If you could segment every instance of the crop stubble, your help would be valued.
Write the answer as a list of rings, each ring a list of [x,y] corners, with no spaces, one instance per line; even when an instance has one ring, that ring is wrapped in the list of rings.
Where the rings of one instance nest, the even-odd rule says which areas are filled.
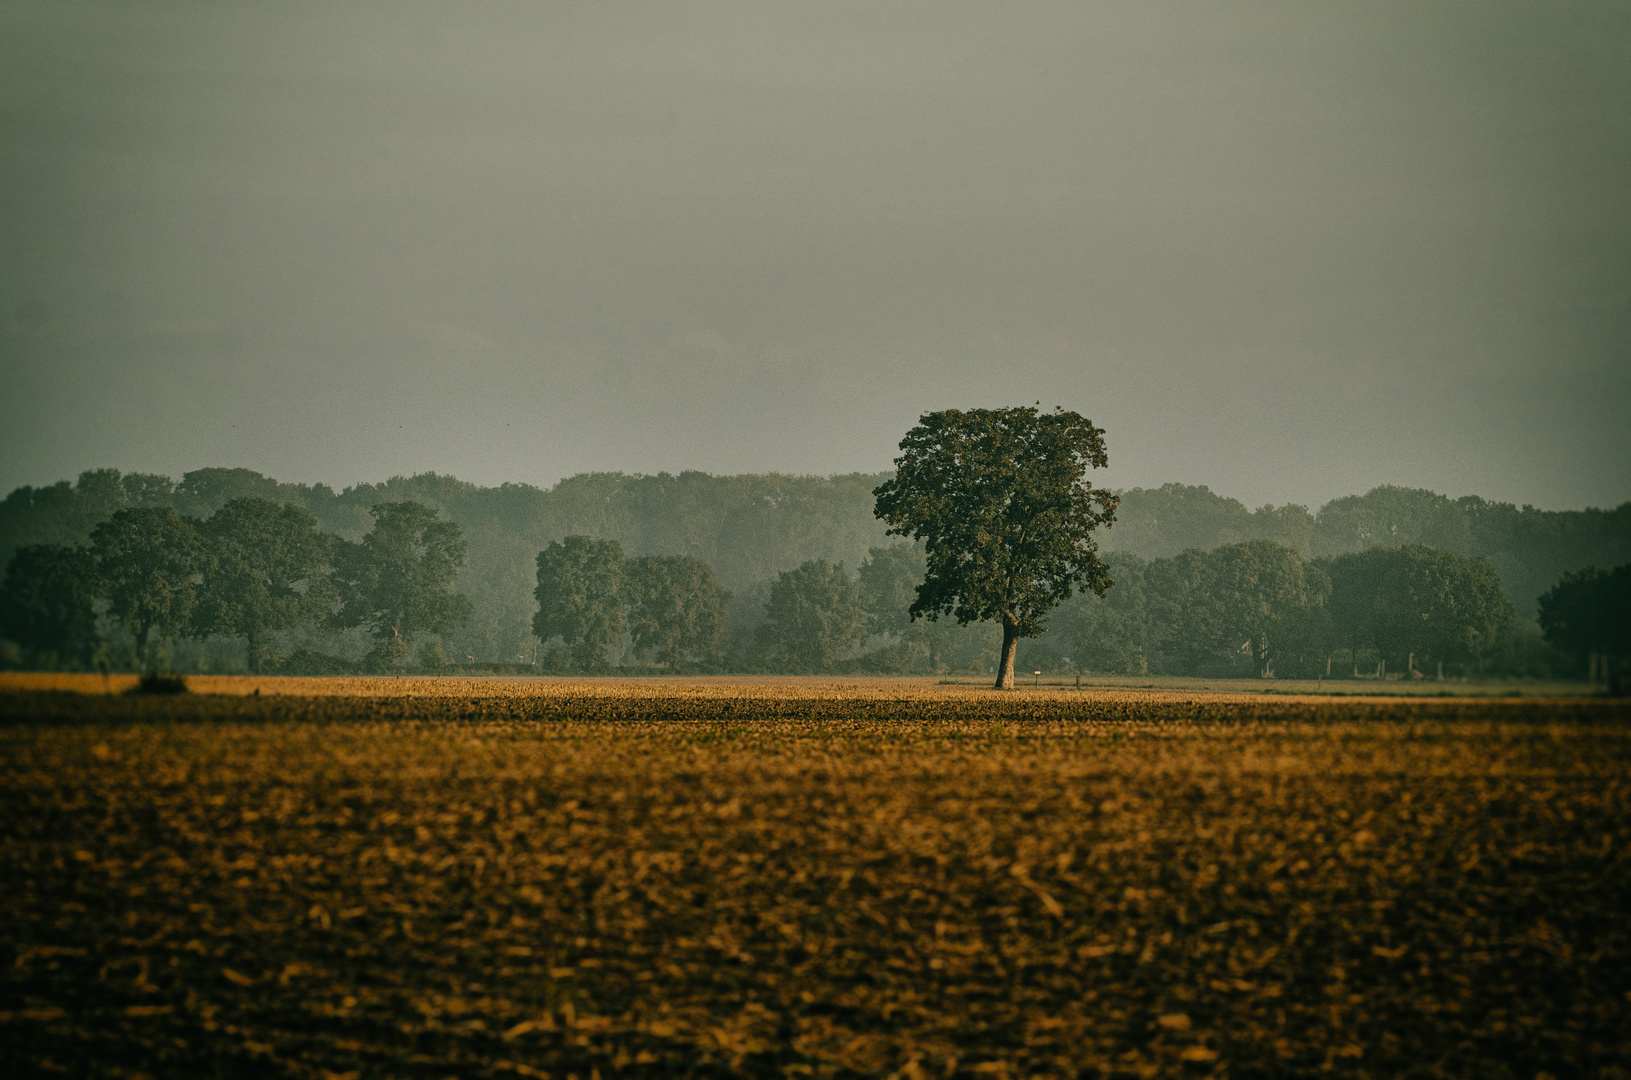
[[[1631,1055],[1631,944],[1626,709],[1604,702],[1324,701],[1125,694],[1017,694],[861,687],[443,684],[393,696],[117,698],[41,693],[0,696],[0,880],[6,882],[0,1045],[6,1058],[39,1075],[476,1077],[662,1075],[1290,1076],[1330,1069],[1373,1076],[1625,1076]]]

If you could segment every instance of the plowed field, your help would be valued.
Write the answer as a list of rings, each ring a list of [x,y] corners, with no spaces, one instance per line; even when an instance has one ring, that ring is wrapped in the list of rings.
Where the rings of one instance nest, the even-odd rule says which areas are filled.
[[[11,690],[0,696],[0,1058],[15,1076],[283,1077],[948,1076],[1287,1076],[1622,1077],[1631,1067],[1631,712],[1607,701],[1316,699],[1117,693],[951,691],[878,682],[851,686],[370,682],[261,682],[168,699]]]

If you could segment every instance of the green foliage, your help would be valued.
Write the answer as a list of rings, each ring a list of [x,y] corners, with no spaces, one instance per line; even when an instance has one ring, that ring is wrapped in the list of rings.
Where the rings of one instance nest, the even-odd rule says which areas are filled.
[[[293,628],[304,619],[326,617],[334,594],[327,574],[332,540],[320,531],[316,518],[303,508],[275,503],[259,496],[246,496],[228,502],[200,527],[209,555],[193,618],[196,631],[245,637],[249,670],[261,672],[270,634]]]
[[[98,469],[84,472],[73,482],[18,488],[0,502],[0,565],[29,544],[84,545],[95,527],[122,509],[165,506],[202,520],[237,498],[256,497],[309,509],[328,533],[356,542],[373,527],[371,506],[413,500],[459,525],[468,550],[454,586],[472,602],[470,620],[443,639],[452,654],[494,660],[531,656],[535,554],[553,540],[577,533],[618,540],[629,555],[687,555],[709,565],[734,598],[726,619],[736,640],[750,639],[770,583],[778,572],[814,558],[857,566],[885,539],[885,526],[874,518],[874,490],[888,475],[809,476],[597,473],[569,477],[548,490],[517,483],[487,488],[433,472],[358,485],[339,492],[326,486],[278,482],[248,469],[207,469],[188,472],[178,484],[165,477]],[[1538,598],[1566,571],[1631,562],[1631,506],[1559,512],[1384,486],[1327,503],[1315,516],[1295,505],[1252,508],[1202,487],[1171,484],[1122,492],[1114,530],[1096,535],[1102,550],[1155,558],[1263,538],[1317,557],[1418,542],[1487,557],[1520,616],[1533,616]],[[1150,663],[1160,666],[1158,651],[1145,650]],[[912,664],[921,663],[920,649],[912,644]],[[1075,652],[1056,640],[1060,656]],[[123,648],[118,634],[108,648]]]
[[[247,468],[206,468],[184,474],[182,481],[174,487],[173,504],[178,511],[195,517],[206,518],[218,512],[232,502],[253,498],[277,504],[285,503],[293,492],[282,491],[286,486]]]
[[[858,577],[863,589],[871,634],[904,635],[921,622],[913,619],[910,610],[917,597],[917,587],[926,574],[926,562],[921,548],[916,544],[896,543],[869,549],[867,557],[858,567]]]
[[[732,595],[721,587],[712,567],[690,556],[658,556],[646,555],[627,562],[627,623],[637,649],[653,651],[657,661],[676,668],[689,663],[716,663],[721,657],[726,611]]]
[[[1393,548],[1418,544],[1461,552],[1475,551],[1473,534],[1462,508],[1448,497],[1425,490],[1386,485],[1374,488],[1363,496],[1351,496],[1332,500],[1320,509],[1314,554],[1323,555],[1360,551],[1375,547]]]
[[[448,667],[449,661],[440,643],[435,641],[427,641],[422,644],[417,655],[418,666],[421,670],[429,672],[440,672]]]
[[[1202,670],[1210,664],[1250,656],[1254,673],[1267,674],[1287,643],[1305,637],[1323,604],[1330,585],[1321,571],[1308,571],[1296,550],[1265,540],[1223,546],[1208,552],[1193,550],[1151,564],[1147,573],[1150,590],[1156,599],[1163,628],[1162,648],[1190,669]]]
[[[1332,582],[1329,609],[1333,637],[1351,649],[1374,648],[1400,670],[1413,659],[1419,667],[1435,662],[1480,669],[1509,630],[1515,614],[1489,561],[1417,544],[1399,548],[1376,548],[1317,562]]]
[[[197,593],[196,580],[206,567],[209,555],[193,521],[179,516],[167,506],[122,509],[91,532],[92,547],[110,613],[136,637],[137,663],[146,665],[151,635],[166,637],[182,633],[189,625]]]
[[[1117,497],[1092,488],[1085,478],[1087,468],[1107,465],[1102,431],[1074,412],[1025,407],[993,410],[948,410],[924,415],[901,442],[896,477],[875,489],[876,513],[894,534],[923,541],[927,570],[910,610],[913,617],[951,615],[961,624],[977,621],[1000,622],[1005,633],[997,685],[1011,689],[1016,639],[1042,634],[1045,613],[1081,587],[1101,594],[1113,583],[1098,556],[1092,530],[1113,523]]]
[[[1090,592],[1078,595],[1050,615],[1049,626],[1060,640],[1051,642],[1053,650],[1081,670],[1115,675],[1143,675],[1149,671],[1149,643],[1152,636],[1148,576],[1150,564],[1138,556],[1123,552],[1107,552],[1104,561],[1116,585],[1100,597]]]
[[[863,641],[868,625],[865,595],[859,580],[847,572],[843,565],[811,559],[794,570],[782,572],[772,586],[765,608],[767,621],[760,629],[760,640],[772,650],[778,666],[795,674],[832,671],[841,659]]]
[[[1380,547],[1398,547],[1417,544],[1485,557],[1497,573],[1517,615],[1529,617],[1536,615],[1538,598],[1561,574],[1590,565],[1616,565],[1631,558],[1631,502],[1609,510],[1593,509],[1557,512],[1488,501],[1472,495],[1453,500],[1426,490],[1382,486],[1365,494],[1333,500],[1321,509],[1316,522],[1314,555],[1329,556]]]
[[[1306,557],[1312,551],[1315,520],[1304,506],[1289,504],[1278,507],[1266,505],[1253,512],[1238,500],[1215,494],[1207,487],[1170,483],[1154,489],[1134,488],[1121,492],[1114,530],[1101,539],[1102,548],[1138,554],[1146,559],[1172,556],[1189,549],[1205,549],[1264,538],[1298,550]]]
[[[439,518],[435,510],[414,502],[381,503],[369,509],[376,525],[358,544],[341,543],[336,547],[334,563],[341,605],[331,620],[336,627],[366,627],[377,641],[375,664],[399,667],[406,663],[410,639],[417,634],[442,634],[457,628],[470,617],[469,599],[450,590],[465,559],[465,544],[457,524]]]
[[[120,510],[136,507],[170,505],[173,486],[167,477],[139,474],[122,474],[116,469],[99,469],[82,472],[76,483],[61,482],[41,488],[23,487],[12,491],[0,506],[0,561],[8,562],[18,548],[32,544],[51,543],[70,546],[86,544],[93,529]]]
[[[536,557],[536,586],[533,593],[540,607],[533,619],[533,631],[544,642],[558,635],[572,651],[574,660],[583,669],[599,669],[607,664],[602,649],[618,644],[627,625],[624,610],[624,593],[627,583],[624,553],[618,541],[573,534],[560,542],[552,542]]]
[[[10,560],[0,592],[0,636],[23,645],[36,667],[90,667],[101,642],[97,627],[96,606],[100,595],[96,561],[87,549],[54,544],[24,546]]]
[[[1581,658],[1592,652],[1623,658],[1631,656],[1631,563],[1605,571],[1589,566],[1577,572],[1564,574],[1539,600],[1539,623],[1548,641]]]
[[[875,668],[903,673],[923,667],[932,673],[946,672],[967,643],[959,640],[959,632],[948,622],[935,619],[913,619],[909,610],[916,597],[916,588],[927,572],[922,548],[914,544],[900,543],[871,548],[857,572],[865,597],[869,633],[882,636],[890,641],[875,658]]]

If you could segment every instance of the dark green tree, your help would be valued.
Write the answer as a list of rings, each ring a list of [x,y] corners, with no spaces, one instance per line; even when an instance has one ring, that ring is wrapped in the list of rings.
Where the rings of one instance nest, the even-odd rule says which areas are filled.
[[[1539,622],[1546,639],[1560,648],[1582,659],[1594,653],[1603,659],[1603,671],[1608,670],[1614,658],[1631,657],[1631,563],[1606,571],[1590,566],[1562,576],[1539,600]]]
[[[1395,548],[1378,548],[1339,556],[1319,563],[1331,582],[1330,612],[1333,634],[1352,649],[1375,648],[1399,671],[1411,663],[1441,662],[1471,669],[1481,666],[1510,628],[1515,613],[1492,566],[1482,557],[1473,558],[1451,551],[1416,544]]]
[[[199,528],[210,554],[192,619],[198,634],[218,633],[245,637],[248,666],[257,673],[261,672],[270,635],[299,625],[303,620],[327,617],[334,594],[327,576],[333,539],[321,532],[316,518],[302,507],[280,504],[254,495],[228,501]]]
[[[330,620],[336,627],[364,627],[376,638],[375,662],[400,667],[406,663],[414,635],[447,633],[463,625],[471,613],[468,597],[450,591],[465,560],[465,543],[457,523],[439,519],[435,510],[417,502],[378,503],[369,509],[375,525],[360,543],[340,543],[334,549],[335,582],[342,605]]]
[[[1113,524],[1117,496],[1091,487],[1085,471],[1107,466],[1102,430],[1074,412],[1025,407],[990,410],[948,410],[924,415],[901,442],[895,477],[875,489],[875,514],[889,525],[887,532],[923,541],[927,568],[910,611],[914,618],[950,614],[960,622],[999,621],[1004,631],[996,686],[1011,689],[1014,684],[1014,659],[1018,639],[1043,633],[1046,613],[1081,587],[1101,595],[1113,583],[1098,556],[1092,530]]]
[[[823,560],[809,560],[794,570],[781,572],[772,587],[765,608],[768,621],[759,628],[761,641],[772,649],[780,666],[795,673],[830,672],[844,655],[860,643],[866,635],[868,623],[864,592],[858,579],[847,572],[842,564],[830,564]]]
[[[147,666],[149,642],[155,633],[162,637],[180,634],[189,627],[198,581],[207,564],[207,552],[193,520],[178,516],[169,506],[121,509],[92,531],[91,546],[110,613],[135,636],[138,665]]]
[[[1328,633],[1332,647],[1348,650],[1353,663],[1353,674],[1358,677],[1358,654],[1360,650],[1377,648],[1379,625],[1376,616],[1377,599],[1385,576],[1399,561],[1398,548],[1372,548],[1329,558],[1317,559],[1314,564],[1325,573],[1330,584],[1330,594],[1326,605]]]
[[[636,648],[653,651],[657,661],[676,668],[684,664],[718,661],[731,594],[722,588],[711,566],[687,555],[663,556],[646,555],[630,560],[627,565],[627,620]]]
[[[37,666],[90,667],[101,642],[97,627],[96,606],[99,596],[96,560],[87,549],[51,544],[23,546],[9,561],[0,591],[0,637],[15,641],[27,651],[28,659]]]
[[[1399,549],[1399,563],[1384,576],[1375,611],[1377,644],[1397,658],[1448,662],[1480,668],[1510,628],[1515,613],[1491,564],[1482,557],[1472,558],[1449,550],[1412,545]]]
[[[1151,564],[1148,573],[1164,632],[1163,649],[1192,671],[1232,656],[1250,654],[1257,675],[1270,675],[1276,658],[1305,635],[1313,613],[1323,608],[1329,585],[1322,572],[1309,573],[1297,550],[1266,540],[1255,540],[1205,551],[1192,550]]]
[[[585,669],[599,669],[607,665],[603,649],[618,644],[627,625],[623,604],[628,583],[624,553],[619,541],[573,534],[537,553],[535,597],[540,605],[532,623],[535,635],[544,641],[559,635],[572,651],[574,663]]]

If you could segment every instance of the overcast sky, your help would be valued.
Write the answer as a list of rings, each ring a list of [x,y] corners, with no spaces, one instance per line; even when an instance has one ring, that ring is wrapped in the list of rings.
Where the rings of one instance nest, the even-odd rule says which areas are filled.
[[[1631,4],[1548,2],[1157,3],[499,3],[0,0],[0,492],[104,466],[172,474],[215,464],[337,485],[427,470],[543,485],[584,470],[832,473],[885,470],[920,412],[949,407],[1062,404],[1106,428],[1113,486],[1199,483],[1251,503],[1320,502],[1388,482],[1564,509],[1631,499]]]

